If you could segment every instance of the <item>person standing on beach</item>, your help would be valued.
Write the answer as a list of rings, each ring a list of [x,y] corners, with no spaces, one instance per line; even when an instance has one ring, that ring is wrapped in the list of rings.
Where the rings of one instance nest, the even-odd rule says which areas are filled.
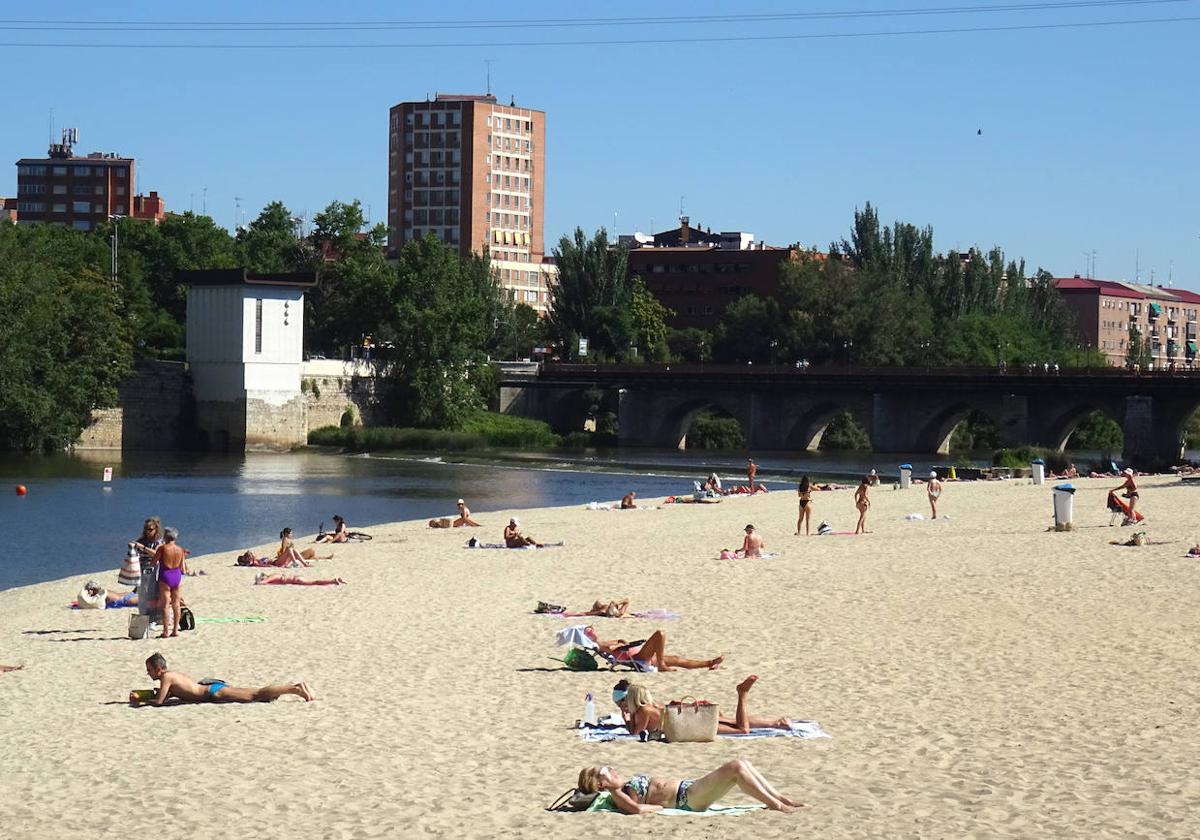
[[[937,519],[937,503],[943,490],[943,486],[939,479],[936,471],[931,471],[927,488],[927,493],[932,513],[932,519]]]
[[[148,675],[160,683],[157,696],[148,703],[161,707],[169,697],[174,697],[184,701],[205,702],[270,702],[282,696],[290,694],[302,697],[306,701],[315,700],[314,696],[305,682],[291,684],[268,686],[257,689],[236,688],[218,680],[204,683],[199,683],[183,673],[168,670],[166,660],[159,652],[147,659],[145,664]],[[129,702],[134,705],[141,704],[137,692],[130,692]]]
[[[803,524],[806,536],[810,534],[810,524],[812,508],[812,492],[813,486],[807,475],[804,475],[798,485],[799,511],[796,529],[796,535],[800,535],[800,529]]]
[[[162,632],[160,637],[177,636],[181,612],[180,591],[185,567],[186,551],[177,544],[178,533],[173,527],[164,530],[164,542],[156,549],[153,561],[158,570],[158,590],[162,613]],[[173,626],[167,619],[170,613],[174,618]]]
[[[1122,471],[1125,479],[1122,485],[1116,488],[1114,492],[1124,490],[1123,496],[1128,500],[1128,512],[1125,520],[1123,524],[1133,524],[1137,521],[1136,512],[1136,508],[1139,496],[1138,489],[1135,479],[1133,470],[1129,467]]]
[[[749,489],[751,493],[755,492],[756,484],[757,467],[752,459],[748,459],[747,464],[747,473]]]
[[[868,533],[865,527],[866,516],[871,503],[869,497],[869,476],[864,476],[854,495],[855,504],[859,512],[855,535]]]

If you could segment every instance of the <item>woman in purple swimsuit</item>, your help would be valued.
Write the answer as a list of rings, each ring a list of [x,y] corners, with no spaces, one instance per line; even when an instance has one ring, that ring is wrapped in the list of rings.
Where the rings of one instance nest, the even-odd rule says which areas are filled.
[[[181,598],[180,589],[184,570],[186,551],[176,543],[178,534],[174,528],[166,528],[164,534],[164,543],[155,551],[154,562],[158,570],[158,587],[159,599],[162,609],[162,638],[177,636],[181,611]],[[168,621],[170,615],[174,616],[174,626]]]

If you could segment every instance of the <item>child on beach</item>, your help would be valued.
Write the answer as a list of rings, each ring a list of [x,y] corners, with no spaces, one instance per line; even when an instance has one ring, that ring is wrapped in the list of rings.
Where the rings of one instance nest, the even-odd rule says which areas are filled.
[[[182,701],[203,702],[271,702],[284,695],[291,694],[302,697],[306,702],[316,699],[305,682],[291,684],[268,686],[257,689],[236,688],[218,680],[199,683],[182,673],[168,670],[165,658],[158,652],[147,659],[145,664],[148,675],[160,683],[156,697],[148,702],[156,706],[162,706],[171,696]],[[129,702],[137,707],[142,701],[137,692],[132,691],[129,696]]]
[[[749,761],[736,759],[699,778],[682,780],[641,774],[626,778],[616,773],[608,766],[586,768],[580,772],[577,788],[586,794],[608,791],[618,809],[625,814],[643,814],[667,808],[698,812],[705,811],[735,788],[761,802],[770,810],[792,812],[805,805],[783,795],[771,785]]]

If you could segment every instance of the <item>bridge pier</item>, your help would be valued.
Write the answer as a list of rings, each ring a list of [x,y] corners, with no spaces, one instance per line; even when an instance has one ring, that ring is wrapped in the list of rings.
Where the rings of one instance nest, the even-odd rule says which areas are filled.
[[[1182,456],[1184,428],[1195,406],[1189,402],[1182,403],[1163,398],[1135,395],[1126,398],[1122,429],[1124,436],[1124,460],[1137,465],[1158,466],[1178,463]]]

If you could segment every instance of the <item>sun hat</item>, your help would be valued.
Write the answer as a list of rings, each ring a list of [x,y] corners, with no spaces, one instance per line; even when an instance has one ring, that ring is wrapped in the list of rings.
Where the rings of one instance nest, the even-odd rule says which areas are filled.
[[[1126,468],[1123,470],[1123,474],[1131,476],[1134,474],[1132,469],[1130,468]]]

